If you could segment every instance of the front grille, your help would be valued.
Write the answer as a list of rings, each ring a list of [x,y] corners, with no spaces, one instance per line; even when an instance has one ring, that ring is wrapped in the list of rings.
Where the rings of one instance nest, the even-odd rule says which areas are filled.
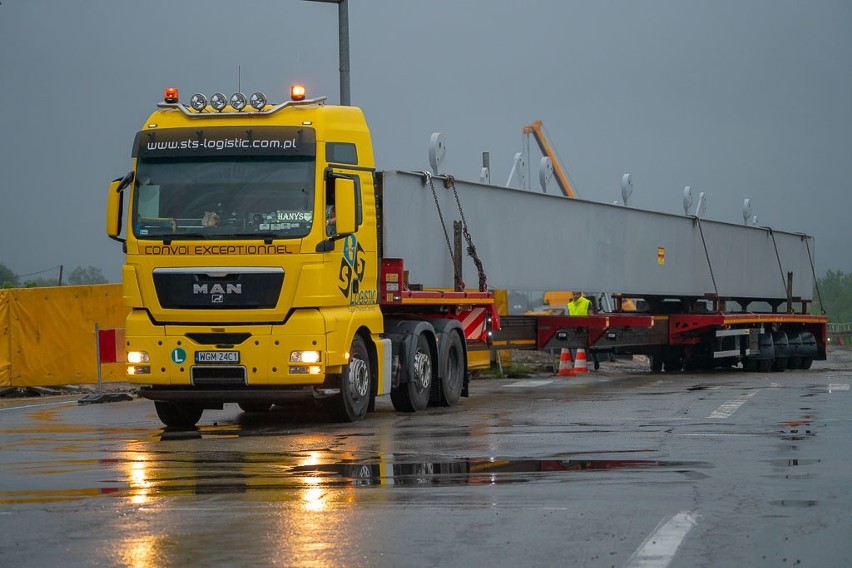
[[[247,385],[246,368],[242,366],[232,366],[218,365],[216,366],[192,366],[190,369],[190,376],[193,385],[199,387],[241,387]]]
[[[253,267],[249,268],[205,268],[158,268],[153,271],[153,280],[160,304],[163,308],[174,309],[244,309],[248,308],[269,309],[276,306],[283,285],[284,271],[280,268]]]

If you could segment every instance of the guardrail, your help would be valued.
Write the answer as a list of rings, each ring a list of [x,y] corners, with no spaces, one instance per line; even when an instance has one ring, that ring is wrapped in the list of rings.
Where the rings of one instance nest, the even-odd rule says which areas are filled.
[[[852,322],[845,323],[827,323],[829,333],[852,333]]]

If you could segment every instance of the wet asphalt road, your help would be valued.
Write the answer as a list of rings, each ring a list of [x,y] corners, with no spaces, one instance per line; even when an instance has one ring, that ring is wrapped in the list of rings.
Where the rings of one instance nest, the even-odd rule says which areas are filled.
[[[579,378],[534,377],[474,380],[469,398],[452,408],[400,415],[386,400],[360,424],[331,424],[298,409],[276,409],[266,415],[243,414],[235,404],[220,411],[206,411],[196,432],[164,432],[149,401],[77,405],[78,396],[4,400],[0,405],[0,562],[4,566],[644,566],[849,566],[852,553],[852,351],[840,351],[807,371],[760,374],[740,371],[656,376],[627,364],[608,366]]]

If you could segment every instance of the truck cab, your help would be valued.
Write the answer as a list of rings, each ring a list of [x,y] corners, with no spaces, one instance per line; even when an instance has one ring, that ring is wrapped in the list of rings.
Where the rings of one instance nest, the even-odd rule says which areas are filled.
[[[380,338],[384,325],[377,299],[378,258],[373,153],[369,130],[360,108],[325,105],[325,98],[308,99],[297,89],[286,103],[271,105],[260,92],[252,95],[249,106],[245,96],[193,95],[189,107],[181,103],[176,89],[167,89],[163,101],[135,137],[132,150],[133,171],[110,186],[107,217],[107,235],[122,242],[127,257],[123,269],[123,296],[130,311],[126,324],[128,380],[142,385],[141,396],[154,400],[161,420],[169,426],[194,425],[205,408],[221,408],[224,402],[237,402],[245,410],[262,410],[291,397],[327,399],[335,415],[344,420],[360,420],[377,395],[390,390],[390,340]]]

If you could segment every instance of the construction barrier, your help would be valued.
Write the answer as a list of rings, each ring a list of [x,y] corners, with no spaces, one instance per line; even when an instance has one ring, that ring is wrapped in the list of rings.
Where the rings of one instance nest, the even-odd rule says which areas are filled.
[[[54,386],[76,384],[94,384],[98,382],[98,341],[95,334],[96,324],[107,334],[99,336],[101,349],[106,346],[106,356],[115,361],[123,360],[124,345],[121,335],[129,309],[123,305],[121,284],[101,285],[0,289],[0,388],[13,387]],[[120,362],[105,362],[100,366],[104,382],[125,381],[125,365]]]

